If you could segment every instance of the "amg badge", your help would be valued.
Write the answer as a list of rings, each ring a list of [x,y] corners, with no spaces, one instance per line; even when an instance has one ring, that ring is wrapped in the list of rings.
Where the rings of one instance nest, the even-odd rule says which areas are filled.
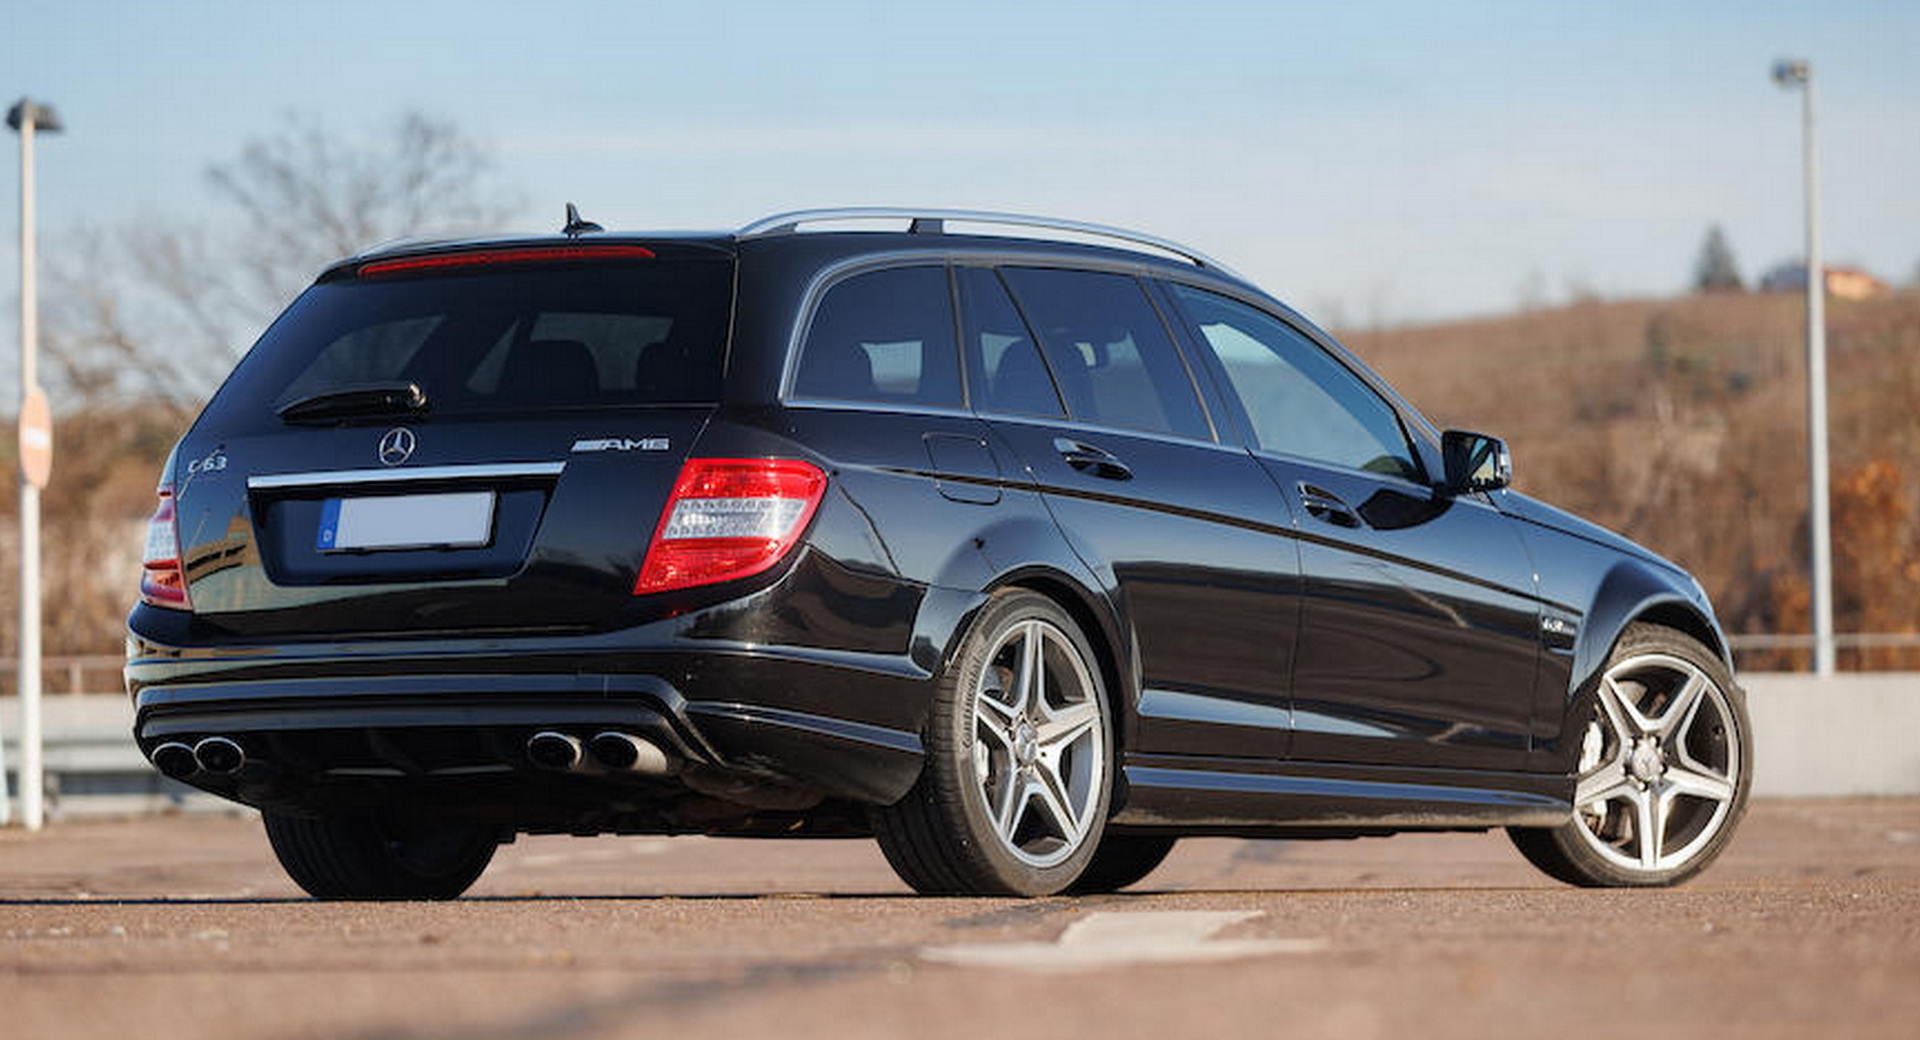
[[[671,441],[663,436],[638,439],[617,438],[581,439],[574,442],[571,451],[576,453],[606,451],[635,451],[662,452],[669,450]]]

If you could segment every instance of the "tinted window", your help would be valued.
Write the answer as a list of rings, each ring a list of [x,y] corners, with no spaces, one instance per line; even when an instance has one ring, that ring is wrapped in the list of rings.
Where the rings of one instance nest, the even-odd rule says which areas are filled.
[[[796,369],[794,389],[798,397],[952,407],[961,405],[958,353],[955,345],[951,291],[943,265],[889,269],[856,275],[829,288],[816,311]]]
[[[957,270],[965,320],[963,345],[975,408],[996,413],[1062,418],[1065,414],[1052,379],[1028,330],[997,275],[989,268],[961,268]]]
[[[1139,283],[1129,276],[1107,273],[1031,268],[1005,268],[1003,275],[1037,335],[1073,419],[1210,440],[1211,432],[1183,361]]]
[[[561,265],[410,277],[333,280],[308,289],[266,333],[215,398],[228,421],[269,420],[280,405],[355,384],[410,381],[421,385],[434,415],[487,413],[528,409],[715,401],[718,396],[731,291],[730,263],[723,260],[685,260],[638,264]]]
[[[1395,411],[1357,376],[1302,333],[1263,312],[1209,292],[1176,285],[1171,288],[1184,305],[1199,334],[1215,353],[1250,421],[1259,447],[1328,463],[1417,480],[1421,475]]]

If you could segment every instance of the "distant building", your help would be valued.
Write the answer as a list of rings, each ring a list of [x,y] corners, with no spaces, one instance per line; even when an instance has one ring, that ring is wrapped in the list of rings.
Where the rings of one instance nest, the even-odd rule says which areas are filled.
[[[1865,271],[1857,268],[1829,266],[1825,268],[1827,294],[1833,298],[1849,300],[1864,300],[1881,295],[1890,290],[1888,284]],[[1759,288],[1764,292],[1803,292],[1806,280],[1806,267],[1802,264],[1793,263],[1777,266],[1762,277]]]

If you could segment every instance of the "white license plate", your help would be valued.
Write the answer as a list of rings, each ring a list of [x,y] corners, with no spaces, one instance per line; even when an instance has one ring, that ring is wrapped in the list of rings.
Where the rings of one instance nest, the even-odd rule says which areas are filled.
[[[490,491],[336,499],[325,500],[315,544],[321,552],[484,546],[491,541],[496,493]]]

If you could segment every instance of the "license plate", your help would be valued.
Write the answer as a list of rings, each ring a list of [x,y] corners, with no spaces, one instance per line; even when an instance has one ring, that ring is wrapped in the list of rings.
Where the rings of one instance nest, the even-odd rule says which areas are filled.
[[[315,547],[321,552],[476,547],[490,544],[496,494],[491,491],[331,499],[324,501]]]

